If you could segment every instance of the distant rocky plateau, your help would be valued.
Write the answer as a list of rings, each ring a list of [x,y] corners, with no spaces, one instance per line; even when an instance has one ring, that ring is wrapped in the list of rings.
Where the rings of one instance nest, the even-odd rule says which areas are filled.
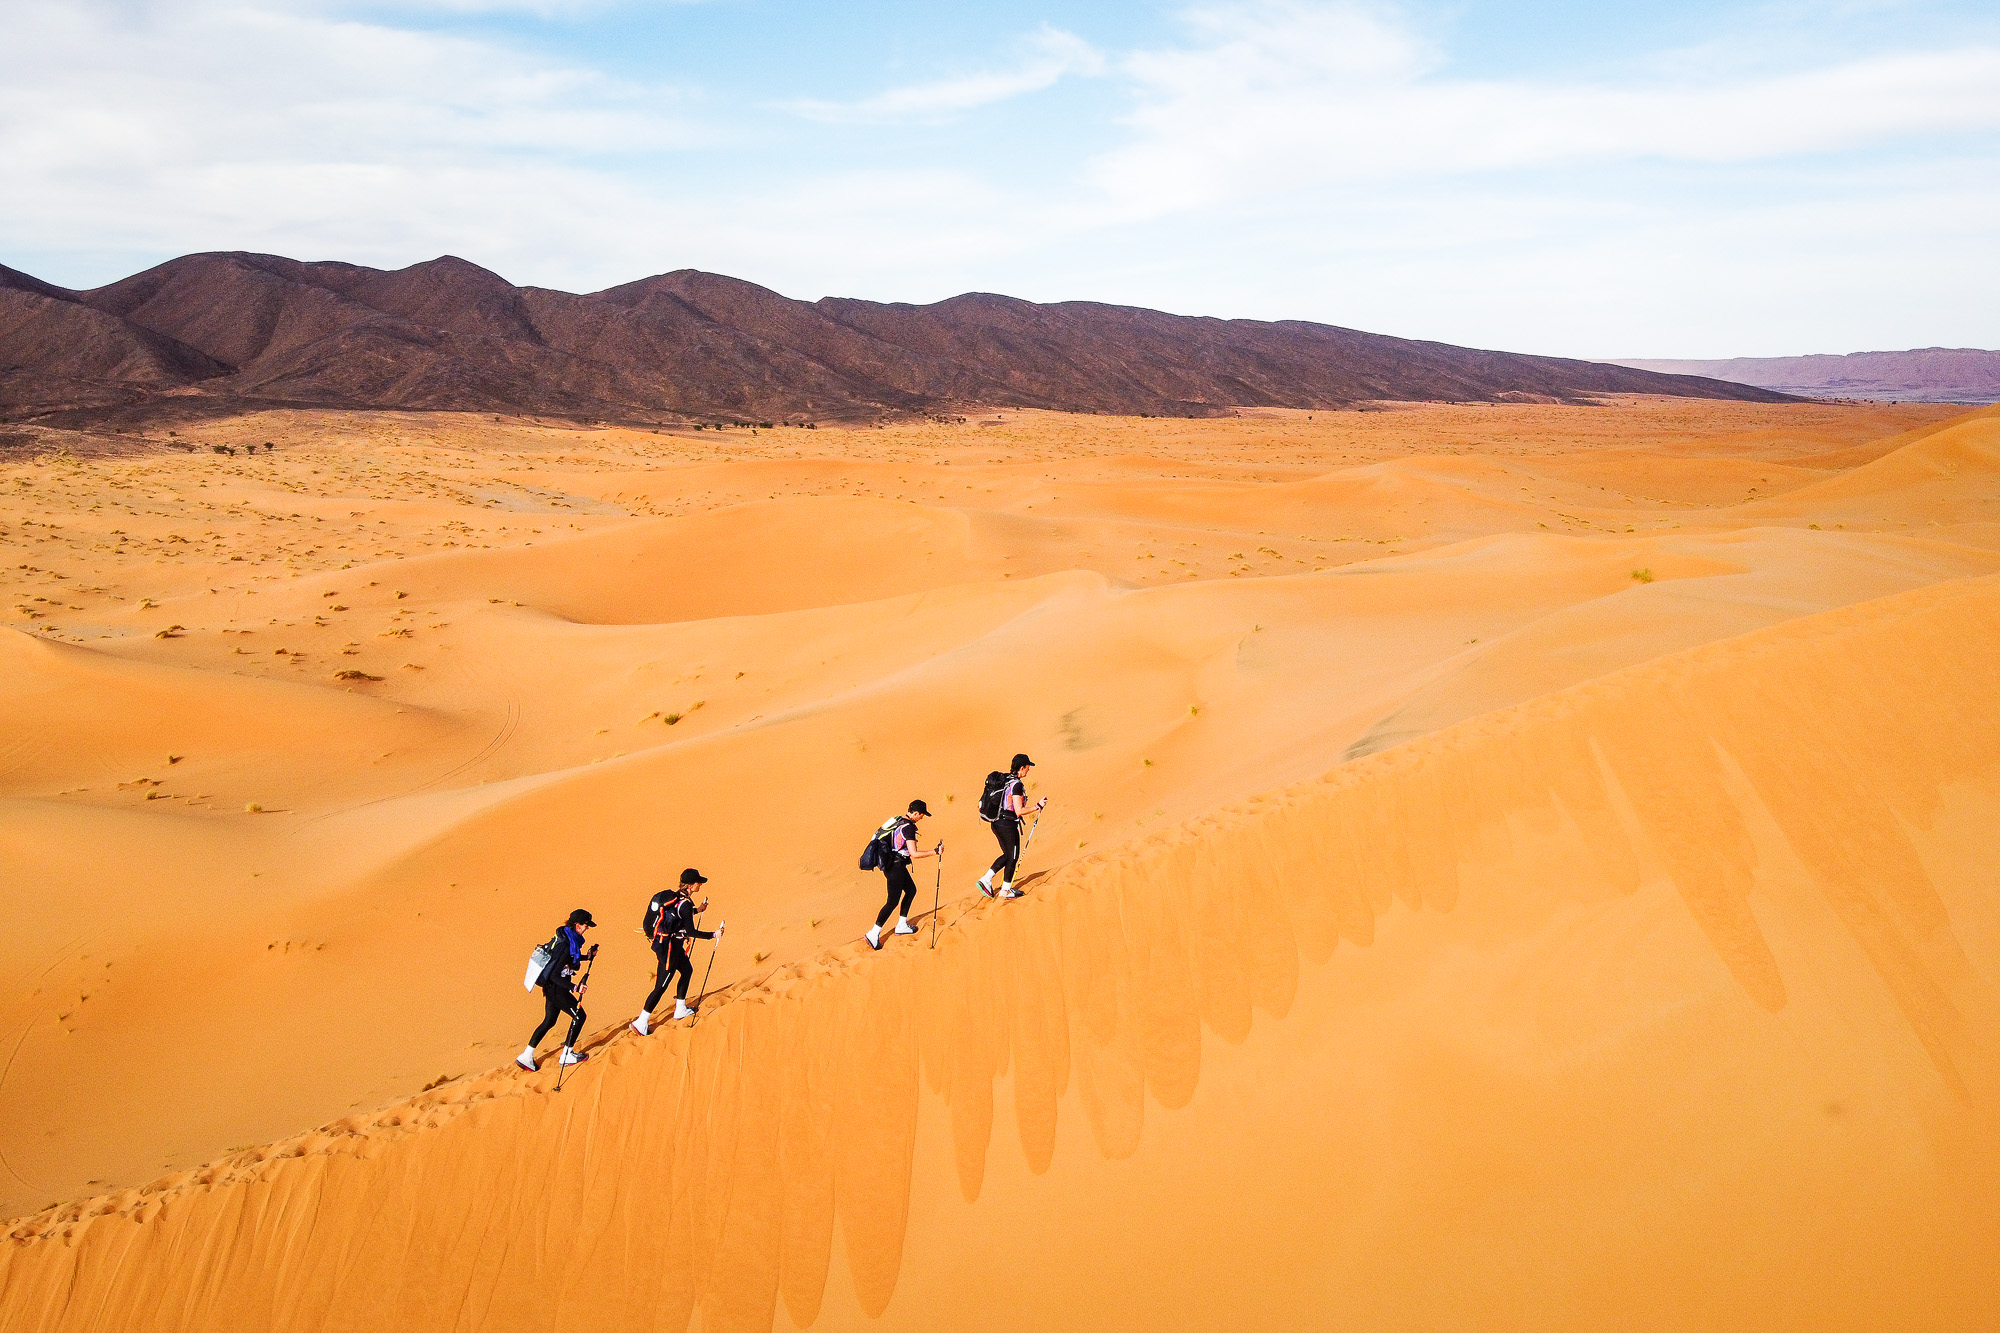
[[[15,423],[126,425],[278,407],[476,411],[632,423],[785,420],[863,421],[989,406],[1123,414],[1209,416],[1244,407],[1329,408],[1378,401],[1575,402],[1620,392],[1770,402],[1784,393],[1709,377],[1407,340],[1309,322],[1212,319],[1086,302],[1041,303],[974,293],[923,306],[834,298],[805,303],[735,278],[684,269],[585,295],[514,285],[478,265],[448,256],[393,271],[245,253],[187,255],[97,289],[73,292],[0,265],[0,415]]]
[[[1934,347],[1914,350],[1714,360],[1622,359],[1613,364],[1665,374],[1720,378],[1802,397],[1978,404],[2000,402],[2000,350]]]

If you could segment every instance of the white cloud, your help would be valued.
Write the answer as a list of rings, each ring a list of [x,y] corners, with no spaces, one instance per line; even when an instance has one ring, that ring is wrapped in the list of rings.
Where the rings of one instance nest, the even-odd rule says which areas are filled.
[[[9,165],[8,203],[0,207],[0,235],[14,252],[60,250],[85,236],[92,251],[321,246],[321,255],[418,243],[465,249],[550,206],[546,193],[558,182],[584,200],[615,181],[585,165],[627,155],[651,155],[711,139],[669,91],[624,83],[588,68],[544,61],[483,41],[324,16],[306,6],[202,0],[160,5],[99,0],[12,0],[0,9],[0,50],[36,53],[32,61],[14,59],[0,85],[0,155]]]
[[[845,123],[877,123],[939,121],[963,112],[1047,89],[1069,74],[1098,75],[1105,68],[1102,56],[1084,39],[1045,24],[1025,42],[1024,56],[1009,69],[967,73],[894,89],[852,102],[801,100],[784,104],[785,108],[815,121]]]
[[[294,9],[330,15],[379,15],[388,10],[410,18],[434,13],[458,16],[523,14],[548,19],[560,19],[594,15],[625,8],[654,7],[681,7],[705,4],[709,0],[380,0],[379,4],[364,0],[267,0],[267,3],[283,3]]]
[[[0,12],[0,47],[36,52],[34,61],[17,61],[0,87],[0,138],[14,172],[87,173],[129,187],[131,175],[230,164],[333,165],[406,161],[475,151],[580,154],[650,151],[693,141],[696,131],[661,90],[626,85],[592,70],[540,62],[470,39],[240,4],[193,3],[138,10],[94,0],[14,0]]]
[[[1095,162],[1091,177],[1116,213],[1131,216],[1198,207],[1237,192],[1295,189],[1330,182],[1375,182],[1654,159],[1701,163],[1728,163],[1855,148],[1900,138],[2000,128],[2000,49],[1981,47],[1869,58],[1795,72],[1703,80],[1686,76],[1638,87],[1471,79],[1449,75],[1436,54],[1388,12],[1370,6],[1275,1],[1191,13],[1195,42],[1181,49],[1134,53],[1121,64],[1138,100],[1127,119],[1135,137]]]

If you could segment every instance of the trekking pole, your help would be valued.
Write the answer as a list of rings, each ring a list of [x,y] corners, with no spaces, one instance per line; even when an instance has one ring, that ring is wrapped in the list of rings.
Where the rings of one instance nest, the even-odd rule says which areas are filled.
[[[1046,799],[1036,806],[1034,818],[1031,822],[1028,832],[1021,845],[1020,852],[1017,856],[1014,871],[1016,879],[1021,878],[1021,864],[1025,859],[1026,852],[1031,845],[1039,825],[1039,820],[1042,809],[1046,804]]]
[[[579,1008],[582,995],[587,989],[589,973],[594,965],[595,953],[593,952],[586,960],[584,968],[578,979],[578,984],[573,993]],[[555,1091],[559,1093],[562,1089],[568,1066],[558,1057],[558,1078]],[[582,1035],[579,1031],[577,1040],[581,1040]],[[565,1044],[564,1050],[572,1049]]]
[[[932,939],[931,948],[935,949],[937,942],[938,917],[940,909],[942,869],[943,862],[942,853],[943,844],[941,839],[937,847],[937,856],[938,864],[936,881],[934,885],[934,899]]]
[[[716,955],[719,951],[719,934],[712,944],[710,964],[705,972],[703,982],[697,998],[697,1007],[705,1001],[708,983],[712,973]]]
[[[1023,844],[1023,853],[1031,845],[1039,823],[1039,818],[1043,808],[1046,804],[1046,798],[1036,808],[1035,817],[1031,824],[1028,834]]]

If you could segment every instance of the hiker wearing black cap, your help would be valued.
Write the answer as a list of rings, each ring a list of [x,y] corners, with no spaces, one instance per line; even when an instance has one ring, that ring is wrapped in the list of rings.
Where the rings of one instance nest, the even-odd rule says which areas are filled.
[[[927,851],[917,845],[917,826],[930,813],[925,802],[919,799],[910,802],[907,813],[884,822],[875,836],[880,849],[880,865],[887,881],[887,897],[874,925],[866,934],[870,948],[880,950],[882,929],[892,912],[898,914],[897,934],[915,934],[907,918],[917,889],[909,868],[913,859],[940,855],[942,841]]]
[[[1022,822],[1028,808],[1025,796],[1025,779],[1034,762],[1025,753],[1016,753],[1006,775],[998,772],[989,774],[980,807],[981,816],[989,821],[1001,850],[989,869],[976,883],[985,896],[1009,899],[1021,896],[1013,884],[1022,849]],[[1038,810],[1047,803],[1045,798],[1034,807]],[[1000,876],[999,888],[994,885],[995,875]]]
[[[695,1010],[685,1002],[694,967],[687,951],[689,939],[716,939],[726,930],[726,922],[721,922],[713,933],[697,928],[696,914],[708,908],[706,897],[697,908],[690,894],[708,880],[692,867],[681,872],[679,883],[656,894],[649,903],[642,923],[657,959],[656,982],[632,1028],[642,1036],[650,1032],[652,1012],[662,1000],[670,978],[678,977],[674,1021],[690,1018]]]
[[[545,1018],[535,1030],[528,1045],[515,1061],[530,1072],[536,1070],[535,1049],[562,1015],[570,1015],[571,1023],[559,1057],[560,1065],[575,1065],[589,1058],[573,1049],[586,1021],[586,1014],[580,1004],[581,995],[587,985],[575,979],[582,965],[597,955],[597,945],[584,948],[584,932],[596,926],[588,910],[576,909],[546,947],[550,956],[537,981],[545,997]]]

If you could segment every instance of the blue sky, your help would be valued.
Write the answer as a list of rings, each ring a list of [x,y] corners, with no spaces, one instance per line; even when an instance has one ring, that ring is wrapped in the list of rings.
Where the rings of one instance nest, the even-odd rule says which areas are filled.
[[[521,282],[586,291],[683,266],[731,273],[806,299],[831,294],[926,302],[967,290],[1132,303],[1194,314],[1308,319],[1465,344],[1579,355],[1727,356],[2000,342],[2000,9],[1989,3],[1682,4],[1233,2],[1016,5],[617,0],[9,0],[0,7],[0,261],[71,286],[93,286],[188,250],[240,248],[392,266],[454,252]]]

